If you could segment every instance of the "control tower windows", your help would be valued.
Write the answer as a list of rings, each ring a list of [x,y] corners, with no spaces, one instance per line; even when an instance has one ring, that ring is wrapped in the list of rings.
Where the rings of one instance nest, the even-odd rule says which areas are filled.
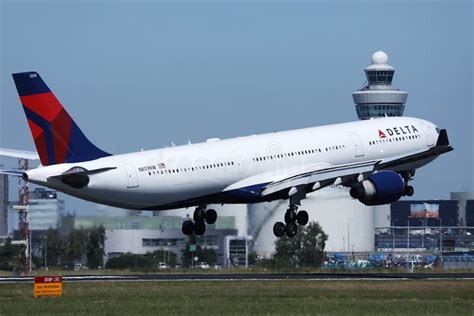
[[[391,85],[392,79],[393,79],[394,71],[392,70],[368,70],[366,71],[369,84],[370,85]]]
[[[403,115],[404,105],[394,104],[379,104],[375,105],[371,104],[369,105],[357,104],[356,108],[358,116],[362,119],[366,119],[371,117],[398,116]]]

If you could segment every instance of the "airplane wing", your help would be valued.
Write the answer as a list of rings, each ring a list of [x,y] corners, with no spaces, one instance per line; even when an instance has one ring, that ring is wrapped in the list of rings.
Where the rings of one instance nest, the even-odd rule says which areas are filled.
[[[303,192],[311,192],[330,185],[344,185],[349,186],[366,178],[375,172],[388,169],[403,170],[404,166],[414,162],[421,161],[427,159],[433,159],[442,154],[453,150],[449,143],[446,131],[441,129],[436,145],[427,149],[399,156],[390,157],[378,160],[374,160],[334,166],[321,164],[307,167],[301,172],[297,173],[282,175],[275,172],[271,180],[271,174],[260,175],[245,179],[226,188],[225,191],[241,188],[250,188],[254,191],[260,191],[260,195],[264,197],[273,194],[285,192],[289,195],[296,192],[297,188],[304,188]]]
[[[358,181],[359,175],[370,174],[373,172],[378,161],[373,160],[370,161],[348,164],[327,167],[325,168],[318,168],[301,174],[288,177],[288,178],[273,182],[267,185],[260,195],[265,196],[284,190],[287,190],[293,187],[308,186],[310,190],[305,191],[314,191],[332,184],[346,184],[350,182]]]
[[[39,160],[39,156],[38,153],[32,151],[16,150],[14,149],[0,148],[0,156],[4,156],[18,158],[33,160]]]

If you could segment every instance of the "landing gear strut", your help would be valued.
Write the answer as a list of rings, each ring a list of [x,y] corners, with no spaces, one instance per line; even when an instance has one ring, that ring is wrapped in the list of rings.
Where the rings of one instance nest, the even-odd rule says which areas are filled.
[[[202,206],[198,206],[194,212],[193,216],[193,220],[187,220],[183,222],[182,226],[182,230],[183,234],[187,235],[191,235],[194,233],[199,236],[204,234],[206,230],[206,224],[215,224],[217,217],[217,212],[213,209],[206,209],[206,205]]]
[[[273,230],[275,237],[282,237],[286,234],[289,237],[293,237],[297,234],[298,228],[297,224],[301,226],[305,226],[308,223],[309,217],[307,212],[303,210],[297,211],[298,207],[294,203],[290,203],[288,210],[286,211],[284,219],[285,223],[281,222],[276,222],[274,225]]]
[[[410,197],[414,195],[414,187],[409,185],[409,181],[412,180],[415,173],[414,169],[413,171],[410,171],[404,172],[400,175],[403,177],[404,181],[404,190],[403,195],[406,196],[410,196]]]

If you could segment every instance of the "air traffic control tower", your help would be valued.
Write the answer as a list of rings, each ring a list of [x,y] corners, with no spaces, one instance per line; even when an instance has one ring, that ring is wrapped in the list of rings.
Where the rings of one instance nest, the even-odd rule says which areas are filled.
[[[361,89],[356,91],[352,94],[356,109],[359,119],[368,119],[377,117],[392,116],[402,116],[407,98],[407,92],[402,91],[395,89],[391,85],[395,70],[393,67],[388,64],[388,55],[382,51],[376,51],[372,57],[372,64],[364,70],[366,75],[368,84]]]

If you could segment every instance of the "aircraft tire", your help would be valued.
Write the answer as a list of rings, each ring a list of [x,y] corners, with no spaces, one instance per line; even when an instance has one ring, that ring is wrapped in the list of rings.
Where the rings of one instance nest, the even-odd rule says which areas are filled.
[[[273,231],[275,236],[279,238],[284,236],[286,227],[285,228],[285,224],[281,222],[276,222],[273,227]]]
[[[205,210],[201,208],[197,208],[194,212],[193,214],[193,218],[196,223],[199,222],[203,222],[205,218]]]
[[[206,226],[204,222],[196,222],[194,225],[194,233],[199,236],[200,236],[204,234],[206,230]]]
[[[304,226],[308,223],[309,219],[308,213],[306,211],[302,210],[297,213],[297,223],[302,226]]]
[[[187,220],[183,222],[182,226],[182,230],[183,234],[188,235],[188,236],[193,234],[194,230],[194,224],[191,220]]]
[[[214,209],[210,209],[206,211],[205,215],[205,219],[208,224],[214,224],[216,222],[217,218],[217,213]]]
[[[295,236],[296,236],[298,228],[297,227],[296,223],[289,223],[286,227],[286,235],[291,238]]]
[[[297,216],[296,212],[288,210],[285,214],[285,218],[284,216],[285,222],[287,224],[296,222]]]

